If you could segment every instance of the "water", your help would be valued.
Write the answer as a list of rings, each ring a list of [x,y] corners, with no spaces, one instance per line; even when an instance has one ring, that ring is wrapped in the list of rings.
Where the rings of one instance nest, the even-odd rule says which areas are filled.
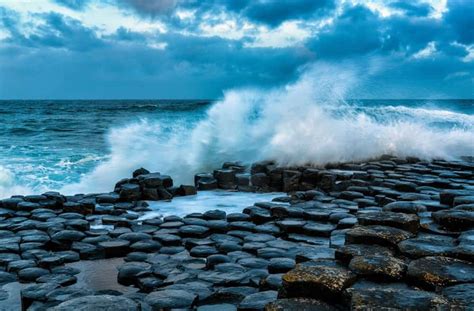
[[[214,191],[200,191],[197,195],[190,197],[176,197],[171,202],[163,201],[148,201],[149,206],[152,210],[140,217],[139,220],[153,219],[159,217],[164,217],[172,215],[183,217],[191,213],[204,213],[210,210],[224,210],[227,214],[234,213],[241,213],[246,207],[254,205],[255,202],[266,202],[271,201],[277,197],[285,196],[285,193],[255,193],[235,192],[220,190]]]
[[[193,173],[211,170],[225,161],[240,160],[247,162],[271,158],[283,164],[295,164],[312,163],[317,165],[335,161],[359,160],[387,153],[403,156],[457,158],[463,155],[474,155],[474,100],[343,100],[343,96],[324,93],[326,99],[322,99],[316,81],[303,76],[297,83],[270,90],[237,90],[226,92],[223,99],[218,101],[171,101],[167,100],[141,101],[0,101],[0,198],[15,194],[37,193],[47,190],[58,190],[68,194],[90,192],[111,191],[116,180],[130,175],[132,170],[141,166],[172,175],[179,182],[191,183]]]
[[[177,125],[190,127],[204,117],[210,101],[182,101],[161,100],[157,101],[0,101],[0,197],[18,193],[39,192],[49,189],[58,190],[68,184],[79,182],[81,176],[88,173],[98,164],[110,158],[110,149],[107,143],[107,134],[111,128],[120,128],[128,124],[148,118],[160,123],[165,131],[172,131],[173,126]]]

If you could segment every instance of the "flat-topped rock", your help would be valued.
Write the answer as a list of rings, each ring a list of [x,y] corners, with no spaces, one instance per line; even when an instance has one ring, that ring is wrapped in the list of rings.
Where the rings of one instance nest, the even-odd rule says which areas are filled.
[[[126,240],[116,239],[112,240],[109,240],[101,242],[98,243],[98,246],[103,249],[106,258],[119,257],[125,256],[129,251],[130,242]]]
[[[447,236],[438,235],[430,234],[421,234],[417,237],[408,239],[398,243],[398,248],[402,254],[412,258],[419,258],[429,256],[447,256],[451,253],[455,246],[455,239]]]
[[[197,295],[184,290],[174,290],[170,289],[168,290],[164,290],[153,292],[147,295],[145,299],[146,303],[151,306],[152,310],[157,311],[167,309],[190,308],[192,307],[197,297]]]
[[[203,237],[209,232],[209,228],[204,226],[198,225],[184,225],[186,226],[181,226],[179,229],[179,234],[183,237]]]
[[[122,296],[101,295],[85,296],[69,300],[62,303],[57,306],[50,309],[52,311],[68,311],[72,310],[83,311],[97,310],[114,311],[139,311],[140,309],[139,305],[132,300]]]
[[[431,292],[407,289],[389,288],[377,288],[359,289],[352,290],[350,310],[378,310],[382,309],[391,310],[443,310],[449,307],[448,300],[444,297]]]
[[[433,288],[449,286],[464,283],[474,282],[474,263],[447,257],[437,256],[439,257],[426,257],[412,261],[408,267],[407,275],[414,283],[427,288],[433,289]]]
[[[469,211],[453,209],[448,210],[444,210],[432,213],[432,216],[435,221],[441,225],[449,229],[457,231],[462,230],[466,230],[474,228],[474,211]]]
[[[285,296],[289,298],[296,297],[306,297],[318,299],[334,301],[338,299],[342,293],[343,290],[353,284],[356,279],[356,275],[346,268],[333,264],[328,264],[325,262],[314,262],[314,265],[297,265],[296,268],[287,273],[282,277]]]
[[[350,261],[349,268],[360,276],[369,279],[377,281],[395,281],[400,280],[403,278],[407,268],[405,262],[392,256],[381,255],[379,253],[378,255],[356,256]]]
[[[68,242],[79,241],[83,239],[86,235],[82,232],[74,230],[64,230],[56,233],[51,236],[52,240],[55,240],[61,242]]]
[[[458,196],[454,198],[453,205],[456,206],[466,204],[474,204],[474,191],[471,191],[471,195],[463,196]]]
[[[401,213],[391,212],[384,211],[386,212],[376,212],[358,213],[357,218],[360,225],[377,225],[388,226],[398,228],[414,233],[418,231],[420,223],[417,215]]]
[[[349,263],[354,257],[359,256],[365,257],[366,256],[382,255],[385,256],[393,256],[394,252],[390,249],[382,246],[376,245],[354,244],[348,244],[350,245],[345,245],[335,250],[335,258],[343,263],[348,265]]]
[[[473,307],[474,287],[474,283],[469,283],[465,284],[461,284],[448,287],[444,288],[442,292],[443,296],[444,296],[450,300],[450,303],[461,310],[468,310]]]
[[[238,306],[239,311],[262,310],[264,309],[265,305],[276,300],[278,295],[278,291],[264,291],[246,296]]]
[[[0,271],[0,285],[16,281],[16,276],[14,274],[2,271]]]
[[[20,280],[30,282],[36,281],[39,277],[46,275],[50,273],[49,270],[43,269],[44,268],[32,267],[28,267],[30,268],[25,268],[18,271],[18,276]]]
[[[145,276],[151,273],[152,269],[150,264],[143,262],[127,262],[122,265],[118,268],[118,272],[117,281],[121,284],[126,286],[136,284],[137,279],[142,276]]]
[[[296,264],[295,260],[294,260],[290,258],[271,258],[268,265],[268,271],[271,273],[285,273],[289,271],[294,268]]]
[[[203,281],[205,281],[215,285],[225,286],[236,285],[242,285],[241,283],[247,276],[246,272],[238,271],[221,272],[217,271],[205,271],[198,274],[198,278]]]
[[[348,230],[346,233],[346,244],[376,244],[384,246],[391,246],[395,247],[398,243],[409,238],[414,237],[414,234],[404,230],[396,228],[386,226],[374,225],[369,226],[358,226]]]
[[[294,310],[315,311],[334,311],[338,310],[338,309],[322,301],[314,299],[304,298],[291,298],[287,299],[279,299],[266,305],[265,307],[265,311],[281,311]]]
[[[303,232],[308,235],[315,236],[329,237],[330,236],[332,231],[336,229],[337,226],[333,224],[328,223],[314,222],[307,222],[303,227]]]

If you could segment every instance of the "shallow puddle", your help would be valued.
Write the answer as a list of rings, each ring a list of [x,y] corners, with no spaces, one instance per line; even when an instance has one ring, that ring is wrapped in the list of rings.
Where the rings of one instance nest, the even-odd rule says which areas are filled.
[[[90,260],[83,260],[66,265],[72,267],[79,269],[81,271],[77,276],[77,283],[73,286],[88,288],[95,291],[104,290],[116,290],[123,293],[136,292],[137,288],[124,286],[117,282],[118,267],[124,262],[123,258],[114,258],[110,259]]]

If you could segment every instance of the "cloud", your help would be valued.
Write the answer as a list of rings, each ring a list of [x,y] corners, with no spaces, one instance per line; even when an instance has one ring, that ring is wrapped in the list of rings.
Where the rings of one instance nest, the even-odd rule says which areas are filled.
[[[445,16],[445,20],[453,29],[455,33],[456,40],[464,44],[474,44],[474,3],[470,0],[450,0],[448,3],[448,11]]]
[[[173,9],[174,9],[177,3],[177,0],[116,0],[126,4],[135,9],[138,13],[146,15],[155,16],[166,13],[168,13]]]
[[[380,12],[364,4],[354,5],[348,2],[336,4],[331,1],[303,1],[297,0],[285,2],[269,0],[249,1],[202,0],[164,1],[101,0],[101,13],[112,8],[117,12],[130,16],[130,8],[139,13],[132,16],[139,22],[164,24],[163,31],[154,28],[134,27],[134,21],[103,33],[99,24],[84,23],[93,6],[85,7],[80,11],[64,10],[46,13],[22,12],[0,7],[0,76],[0,98],[220,98],[224,89],[247,86],[270,87],[294,80],[302,69],[317,61],[342,64],[348,60],[362,64],[377,63],[376,85],[374,97],[421,97],[439,94],[454,97],[473,97],[474,56],[473,39],[469,30],[471,26],[469,3],[462,0],[448,3],[448,11],[435,19],[426,2],[393,2],[385,8],[396,13],[381,16]],[[187,18],[181,19],[177,12],[186,12]]]
[[[53,0],[54,2],[58,4],[69,8],[73,10],[82,10],[89,4],[90,0]]]
[[[281,1],[277,0],[257,0],[249,2],[247,6],[241,9],[242,14],[251,20],[274,27],[279,25],[283,22],[289,20],[306,19],[310,17],[326,14],[335,8],[335,4],[333,0],[308,1],[304,0]]]
[[[380,21],[378,16],[367,8],[360,6],[355,6],[347,9],[342,15],[337,18],[334,23],[326,28],[308,43],[309,47],[313,50],[319,58],[324,58],[331,59],[344,57],[348,57],[352,55],[361,55],[374,52],[382,48],[381,30],[379,29]]]
[[[97,36],[94,30],[86,27],[82,23],[77,20],[63,16],[61,14],[52,12],[38,15],[42,19],[42,24],[34,28],[34,32],[27,34],[17,34],[5,40],[7,43],[34,48],[62,48],[73,51],[77,50],[81,51],[94,49],[103,43]],[[10,27],[10,31],[18,32],[13,23]]]
[[[390,3],[390,7],[401,10],[402,11],[408,16],[428,16],[433,10],[433,8],[427,3],[420,3],[404,1],[395,1],[397,2]]]

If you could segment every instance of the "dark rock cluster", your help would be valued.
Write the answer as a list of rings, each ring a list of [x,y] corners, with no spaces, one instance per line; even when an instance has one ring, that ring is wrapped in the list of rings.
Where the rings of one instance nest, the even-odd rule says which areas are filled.
[[[110,203],[114,203],[118,201],[123,201],[127,202],[141,200],[170,200],[175,196],[193,195],[196,194],[196,190],[194,186],[190,185],[182,185],[179,187],[174,187],[172,177],[158,173],[150,173],[147,169],[141,168],[134,171],[131,178],[123,179],[116,183],[114,192],[108,195],[114,198]]]
[[[22,302],[24,310],[70,310],[84,308],[99,310],[105,306],[114,310],[156,310],[179,309],[216,310],[388,310],[472,310],[474,293],[474,163],[466,161],[423,161],[413,158],[403,159],[388,157],[363,163],[342,164],[322,169],[308,167],[282,168],[269,161],[253,164],[249,174],[245,174],[245,167],[237,163],[228,163],[212,174],[196,174],[196,187],[201,190],[218,188],[248,191],[264,191],[283,190],[289,194],[269,202],[258,202],[239,213],[229,213],[219,210],[138,221],[138,216],[147,209],[140,200],[147,198],[149,189],[164,189],[172,195],[170,177],[141,170],[134,172],[134,178],[119,182],[113,194],[66,197],[56,193],[5,199],[0,202],[0,285],[17,280],[32,284],[22,290]],[[139,289],[137,293],[127,294],[113,291],[97,292],[75,286],[77,270],[64,264],[73,260],[124,257],[126,262],[118,268],[117,277],[119,283]],[[91,224],[109,225],[103,229],[91,229]]]

